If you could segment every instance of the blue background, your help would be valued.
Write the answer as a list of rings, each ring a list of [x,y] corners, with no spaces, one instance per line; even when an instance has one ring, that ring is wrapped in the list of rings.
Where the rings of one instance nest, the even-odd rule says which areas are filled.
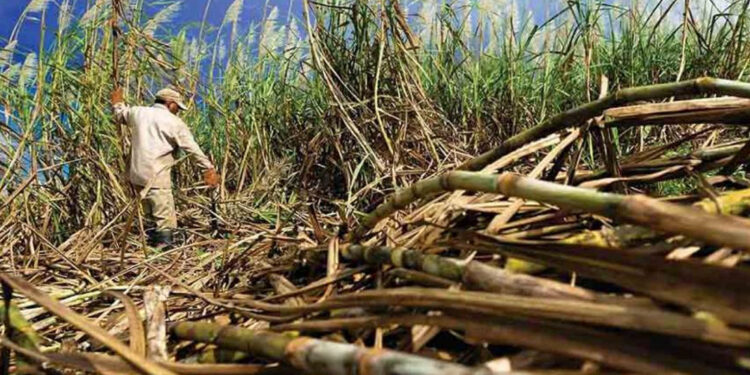
[[[297,16],[301,16],[302,8],[302,0],[245,0],[240,19],[245,27],[253,23],[257,24],[262,20],[267,6],[268,12],[274,6],[279,8],[279,21],[284,23],[291,7],[291,12]],[[30,0],[0,0],[0,48],[4,47],[21,14]],[[23,23],[18,36],[17,52],[23,53],[38,50],[40,39],[40,24],[38,19],[42,14],[30,14]],[[183,0],[180,11],[172,20],[172,25],[179,28],[189,23],[197,23],[201,21],[207,0]],[[55,39],[54,32],[57,28],[57,24],[59,4],[63,0],[51,0],[45,18],[48,30],[45,36],[45,46]],[[210,24],[218,27],[224,18],[226,10],[234,0],[212,0],[207,19]],[[72,0],[74,19],[80,18],[87,7],[88,0]],[[150,15],[176,1],[168,0],[162,1],[146,1],[152,5],[146,9]]]

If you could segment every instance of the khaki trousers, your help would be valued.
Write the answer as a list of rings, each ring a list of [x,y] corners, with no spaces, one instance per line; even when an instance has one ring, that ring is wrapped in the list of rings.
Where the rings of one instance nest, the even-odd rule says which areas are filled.
[[[146,194],[144,199],[141,200],[141,206],[148,221],[153,222],[157,230],[169,229],[173,229],[177,228],[177,221],[174,201],[171,189],[150,188]],[[140,192],[144,187],[135,186]]]

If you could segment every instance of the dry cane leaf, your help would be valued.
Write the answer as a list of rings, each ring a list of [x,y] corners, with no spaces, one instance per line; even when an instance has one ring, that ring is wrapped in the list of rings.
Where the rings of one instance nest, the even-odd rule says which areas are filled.
[[[130,334],[130,346],[133,351],[138,354],[145,357],[147,348],[146,343],[145,331],[135,303],[128,297],[124,294],[116,291],[106,291],[105,293],[114,297],[121,301],[123,303],[128,321],[128,325]]]
[[[173,373],[157,364],[140,356],[115,338],[110,335],[103,329],[86,318],[68,308],[57,301],[42,293],[33,286],[24,280],[10,275],[6,273],[0,273],[0,279],[9,285],[16,291],[26,296],[40,305],[44,307],[57,316],[83,331],[112,350],[134,366],[148,374],[165,375],[171,375]]]

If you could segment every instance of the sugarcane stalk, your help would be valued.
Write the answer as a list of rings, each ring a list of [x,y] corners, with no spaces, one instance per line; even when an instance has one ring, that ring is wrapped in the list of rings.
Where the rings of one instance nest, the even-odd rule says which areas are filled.
[[[699,150],[694,151],[691,156],[699,159],[703,161],[713,161],[727,157],[732,156],[742,149],[743,144],[733,144],[731,145],[719,146],[714,148]]]
[[[277,361],[311,373],[335,375],[355,375],[359,374],[378,375],[491,375],[487,368],[470,368],[457,364],[435,360],[389,350],[379,350],[363,348],[355,345],[330,342],[306,337],[294,337],[287,335],[203,322],[181,322],[174,325],[171,330],[172,334],[180,339],[213,344],[225,349],[243,351]]]
[[[110,24],[112,36],[112,67],[111,78],[115,90],[121,89],[119,63],[120,65],[120,58],[119,43],[121,31],[118,25],[121,8],[121,0],[111,0],[111,13]],[[126,141],[124,125],[120,123],[116,124],[118,130],[119,142],[122,154],[122,160],[125,164],[127,162]]]
[[[739,166],[746,161],[750,155],[750,142],[747,142],[734,156],[719,172],[719,174],[727,176],[732,175]]]
[[[641,195],[627,196],[562,185],[523,177],[513,173],[504,173],[499,175],[460,171],[455,171],[421,181],[397,192],[363,219],[363,225],[355,230],[353,234],[355,239],[397,210],[410,204],[421,198],[446,191],[461,190],[499,194],[552,204],[565,209],[579,210],[646,227],[669,234],[680,234],[713,245],[724,246],[746,251],[750,250],[750,220],[732,216],[707,213],[698,209],[660,201]]]
[[[619,128],[648,125],[677,125],[703,123],[710,123],[728,125],[735,125],[746,126],[750,117],[750,109],[746,108],[736,108],[734,109],[722,109],[706,111],[681,113],[656,114],[647,116],[612,120],[605,123],[606,127],[615,127]]]
[[[601,99],[590,102],[557,115],[542,123],[518,134],[508,139],[495,148],[462,164],[458,169],[473,171],[479,170],[511,151],[525,144],[569,127],[582,125],[588,119],[601,115],[604,110],[630,102],[645,100],[651,100],[667,98],[675,96],[707,94],[727,95],[750,98],[750,84],[742,82],[705,77],[693,80],[637,87],[623,89]]]
[[[200,353],[198,359],[199,363],[208,364],[239,363],[248,359],[249,355],[248,353],[232,350],[227,350],[219,348],[209,348]]]
[[[631,246],[638,242],[646,240],[652,240],[661,236],[661,235],[648,228],[625,225],[612,228],[604,228],[598,231],[587,231],[565,239],[560,243],[597,246],[601,247],[626,248]],[[711,214],[734,215],[741,215],[750,211],[750,189],[742,189],[744,190],[733,191],[715,198],[707,198],[693,204],[694,207]]]
[[[646,337],[630,334],[626,335],[580,326],[508,316],[495,320],[480,316],[427,315],[416,314],[402,315],[387,314],[389,315],[306,321],[275,326],[273,330],[291,330],[325,332],[346,329],[387,327],[397,324],[401,326],[427,325],[446,329],[462,331],[474,341],[484,341],[491,344],[518,346],[571,357],[590,360],[623,370],[646,374],[733,374],[737,371],[716,368],[723,361],[714,357],[707,361],[695,356],[684,356],[684,348],[677,348],[651,336]],[[690,346],[693,353],[704,353],[700,347]]]
[[[292,319],[317,312],[356,308],[392,308],[397,307],[426,309],[430,311],[443,311],[458,314],[476,314],[496,318],[502,318],[510,316],[581,323],[636,331],[657,333],[733,346],[750,347],[750,332],[740,330],[644,305],[624,304],[616,300],[601,302],[567,299],[555,299],[469,291],[459,291],[411,287],[405,288],[371,290],[333,296],[321,302],[299,306],[269,304],[251,300],[232,300],[239,305],[246,305],[258,310],[278,312]],[[713,271],[697,265],[665,267],[666,274],[662,275],[649,269],[626,266],[612,272],[610,262],[598,262],[590,257],[573,256],[568,263],[579,262],[592,268],[591,277],[613,282],[669,301],[693,307],[704,307],[729,323],[745,326],[750,326],[743,292],[733,290],[717,294],[700,294],[706,291],[708,282],[713,285],[741,284],[745,280],[742,276],[731,282],[711,282],[703,279],[714,277]],[[674,281],[674,273],[693,271],[702,279],[694,283],[681,284]],[[645,276],[656,278],[653,286],[643,286]],[[611,271],[602,277],[598,276],[603,268]],[[493,247],[498,252],[505,252],[504,248]],[[563,254],[556,257],[567,260]],[[744,275],[740,270],[734,274]],[[657,263],[655,268],[664,264]]]
[[[421,271],[412,270],[404,268],[393,268],[386,273],[390,277],[394,277],[419,285],[429,287],[448,288],[455,285],[457,282],[432,275]]]
[[[729,327],[646,306],[639,306],[566,299],[558,299],[505,295],[472,291],[406,287],[386,289],[370,290],[334,296],[322,302],[303,306],[274,306],[273,308],[285,312],[302,313],[306,314],[324,311],[353,308],[376,308],[391,307],[420,308],[432,311],[445,311],[460,315],[475,314],[493,318],[518,317],[582,323],[606,327],[663,334],[675,337],[681,337],[737,347],[750,347],[750,332]],[[738,317],[731,322],[745,323],[750,320],[745,316],[740,315],[743,310],[733,310],[734,317]],[[263,308],[262,304],[254,307]],[[244,303],[238,299],[236,303]]]
[[[402,248],[393,248],[385,246],[374,246],[368,247],[355,244],[343,247],[341,254],[344,259],[350,261],[362,262],[374,265],[388,264],[409,269],[419,270],[430,275],[454,281],[466,283],[469,288],[479,290],[489,291],[497,293],[548,298],[554,298],[591,300],[595,299],[595,294],[563,283],[520,274],[513,274],[507,271],[476,261],[463,262],[450,258],[432,254],[425,254],[417,250]]]
[[[627,248],[646,241],[658,239],[664,235],[645,227],[626,225],[610,228],[606,227],[596,231],[586,231],[562,240],[560,243],[594,246],[605,248]],[[707,198],[695,203],[693,206],[709,213],[727,215],[742,215],[750,210],[750,189],[733,191],[715,198]],[[546,266],[515,258],[508,258],[504,268],[510,272],[530,274],[538,273],[546,269]]]
[[[695,311],[708,311],[725,321],[736,325],[749,326],[750,299],[746,286],[750,281],[750,272],[741,268],[728,268],[712,266],[699,262],[670,260],[625,250],[553,243],[539,243],[500,239],[475,233],[475,240],[471,245],[457,246],[466,250],[470,249],[484,253],[514,257],[551,266],[558,270],[575,272],[585,277],[615,284],[625,289],[642,293],[656,299],[689,307]]]

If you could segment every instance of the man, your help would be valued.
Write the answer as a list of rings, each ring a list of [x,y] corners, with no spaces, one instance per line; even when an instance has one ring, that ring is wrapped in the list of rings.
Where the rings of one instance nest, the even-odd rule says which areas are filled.
[[[122,89],[115,89],[111,98],[115,121],[129,125],[132,131],[129,179],[138,191],[146,190],[142,205],[148,219],[154,223],[156,228],[148,233],[152,246],[163,248],[171,246],[173,231],[177,226],[171,179],[171,168],[175,163],[174,152],[181,149],[191,155],[203,170],[204,182],[211,187],[219,186],[219,178],[213,165],[199,147],[188,127],[177,115],[179,111],[187,109],[179,93],[171,89],[164,89],[156,93],[155,104],[151,107],[130,107],[124,103]]]

